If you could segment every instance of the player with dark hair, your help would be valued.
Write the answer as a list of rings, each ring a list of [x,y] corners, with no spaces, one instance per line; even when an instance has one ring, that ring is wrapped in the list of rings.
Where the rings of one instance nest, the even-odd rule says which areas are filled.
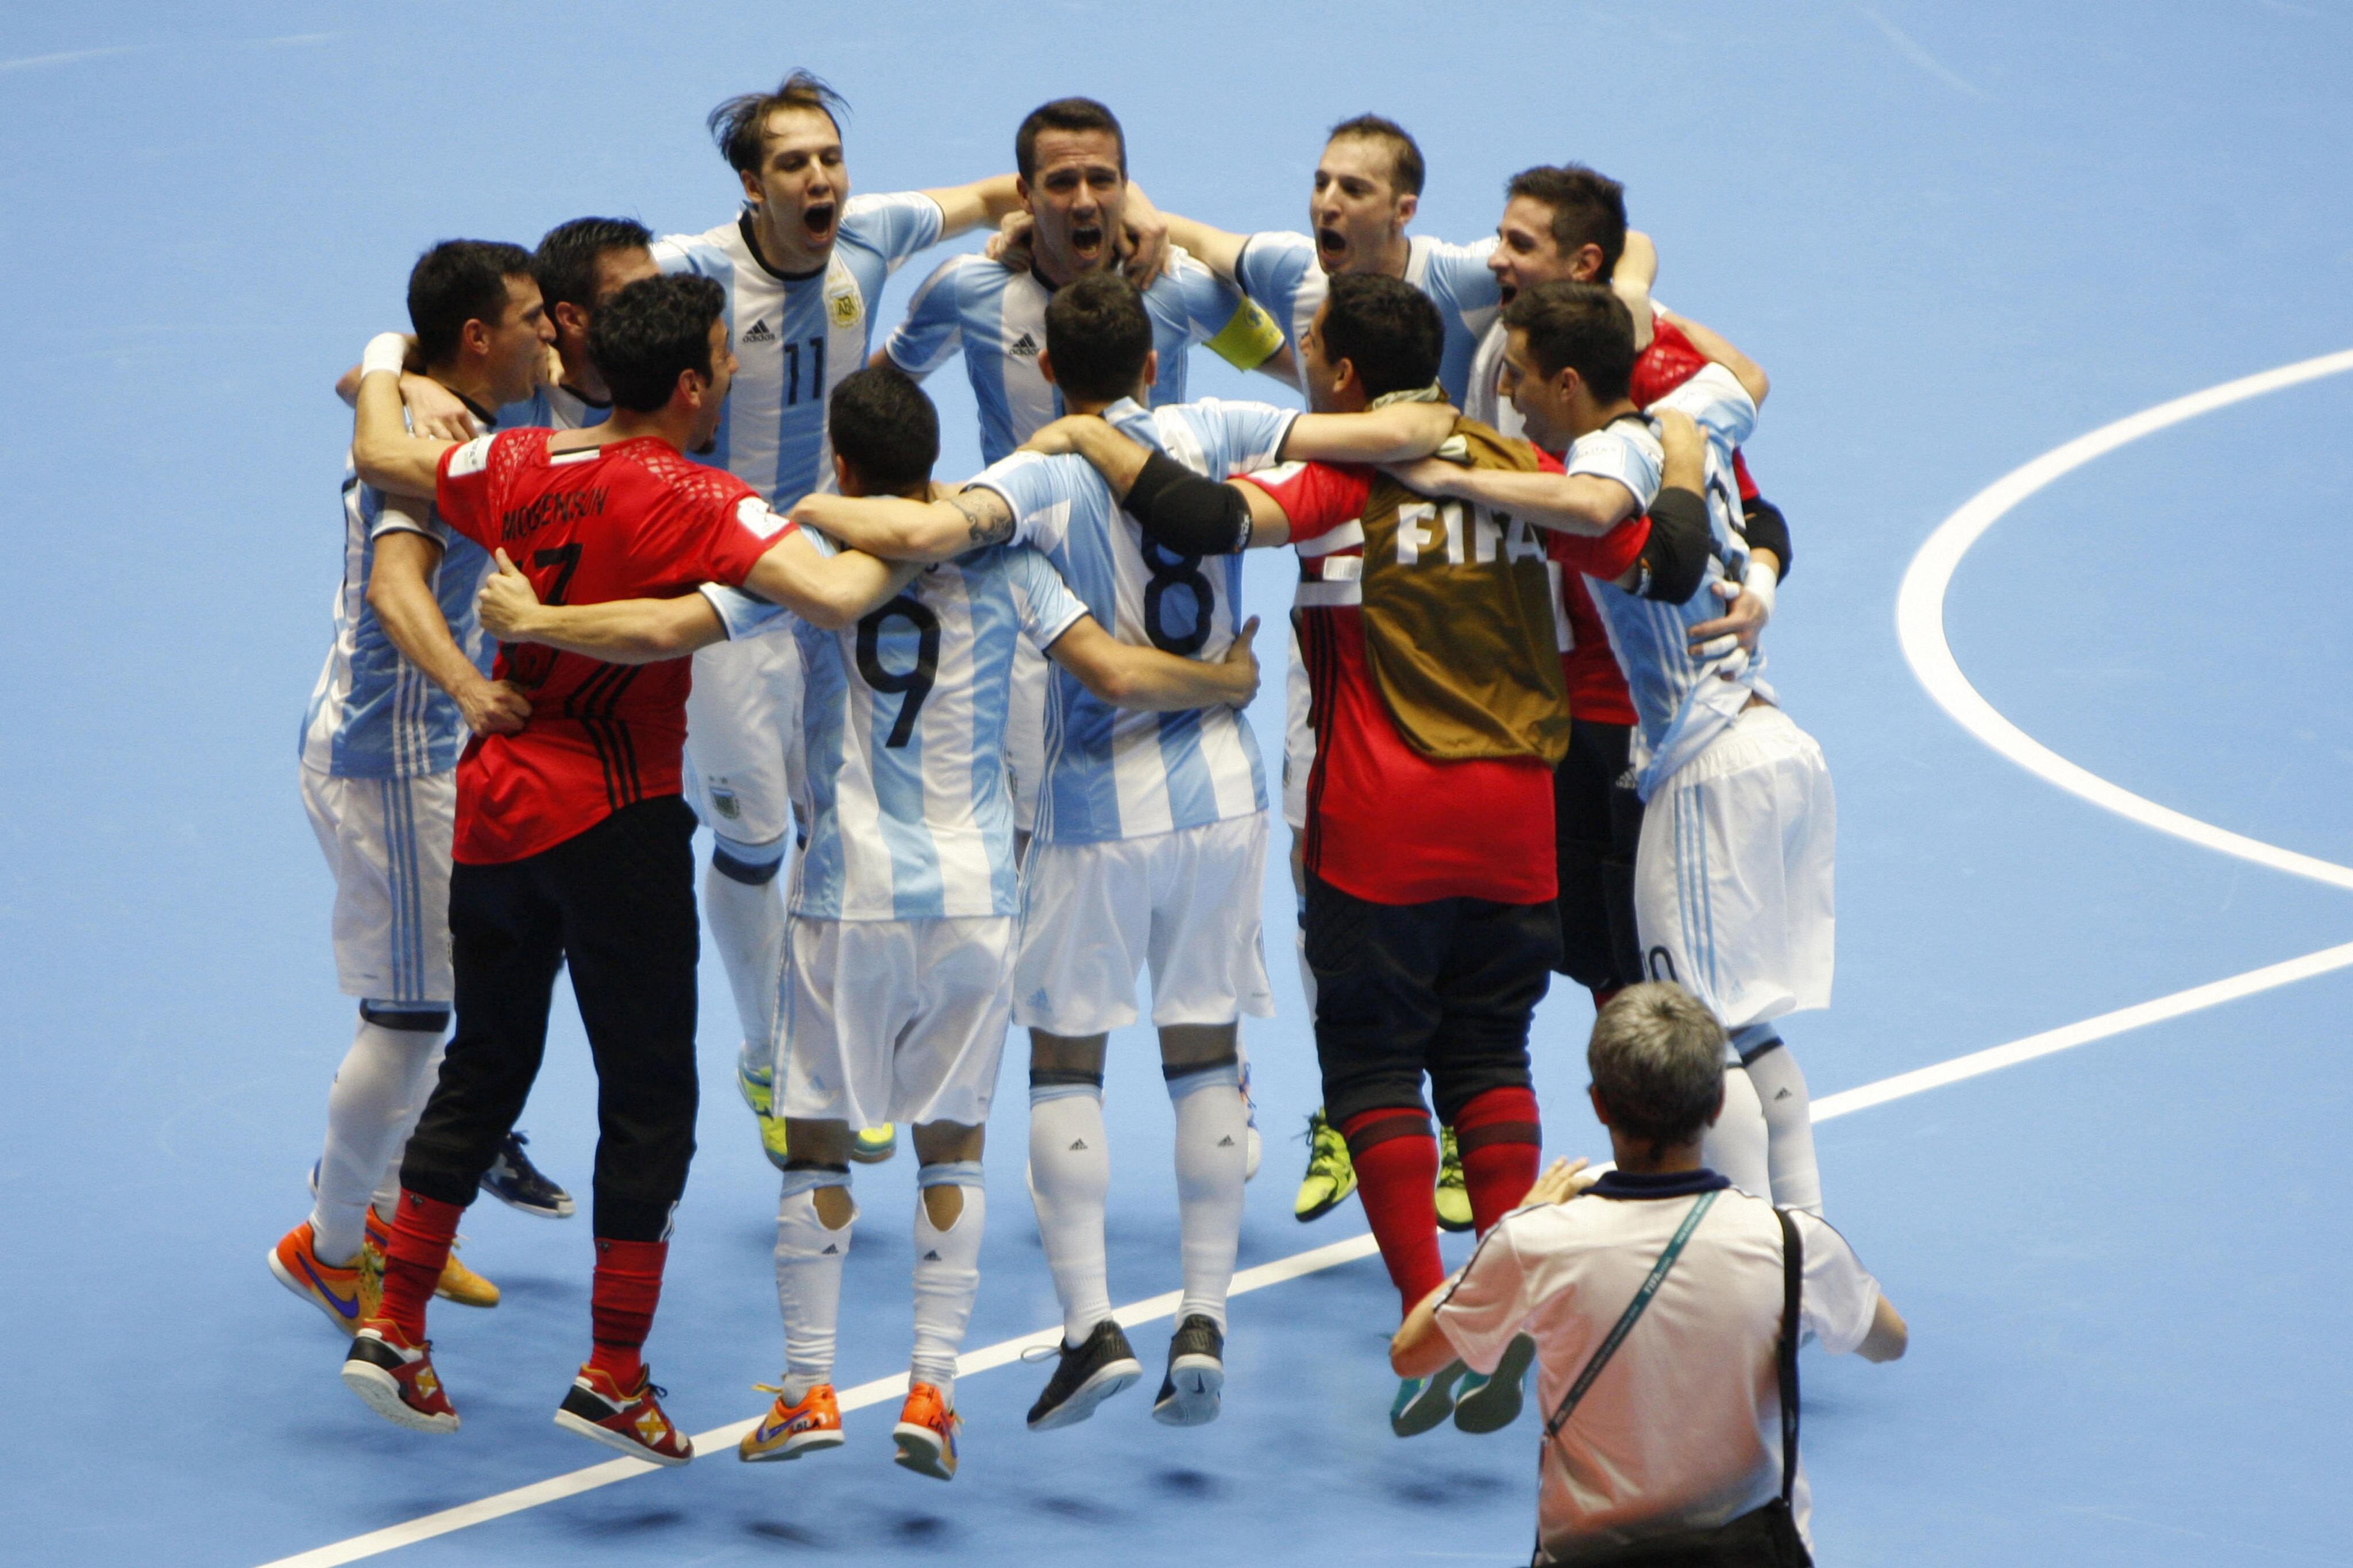
[[[335,603],[335,638],[306,711],[300,749],[303,804],[336,881],[333,937],[341,989],[359,1001],[356,1032],[329,1091],[326,1143],[312,1173],[313,1209],[268,1253],[273,1277],[350,1332],[375,1301],[375,1258],[396,1194],[393,1173],[433,1079],[452,997],[447,916],[456,770],[464,736],[521,725],[530,704],[512,685],[486,679],[472,600],[489,558],[428,509],[385,492],[347,467],[343,488],[343,574]],[[415,263],[406,296],[417,342],[431,345],[424,374],[457,405],[488,411],[528,397],[551,331],[525,250],[511,244],[455,239],[434,247]],[[568,1213],[571,1199],[531,1167],[516,1143],[506,1190],[548,1214]],[[470,1305],[494,1306],[498,1289],[452,1258],[439,1284],[444,1294]]]
[[[876,195],[853,195],[840,132],[847,106],[818,77],[796,69],[773,90],[735,95],[712,109],[706,126],[739,183],[744,210],[702,236],[667,236],[654,247],[661,269],[712,277],[726,288],[741,370],[708,460],[744,480],[779,510],[831,482],[825,416],[829,391],[867,362],[873,318],[887,277],[911,255],[1016,209],[1016,177],[1008,174],[959,186]],[[708,647],[696,655],[697,678],[689,704],[691,781],[696,810],[715,836],[710,871],[702,884],[706,912],[735,1001],[744,1041],[737,1085],[758,1117],[771,1161],[785,1159],[782,1125],[769,1116],[772,1089],[761,1068],[775,1025],[775,977],[781,956],[786,916],[776,882],[791,828],[786,756],[799,721],[796,638],[774,636]],[[887,1159],[895,1144],[888,1128],[861,1140],[860,1159]]]
[[[458,1024],[442,1071],[406,1151],[380,1309],[362,1324],[343,1372],[346,1384],[387,1418],[418,1431],[454,1432],[459,1418],[433,1370],[424,1332],[426,1305],[463,1212],[522,1109],[540,1064],[554,976],[567,966],[598,1073],[600,1130],[595,1175],[594,1349],[557,1413],[558,1425],[658,1464],[685,1463],[692,1446],[665,1417],[640,1356],[660,1286],[672,1216],[693,1151],[696,921],[691,854],[693,818],[678,796],[689,667],[678,660],[625,668],[531,644],[501,646],[496,672],[531,702],[521,728],[480,736],[460,759],[449,910]],[[614,395],[614,417],[591,431],[513,430],[458,446],[406,433],[394,377],[404,344],[388,333],[365,356],[353,457],[363,479],[389,491],[432,498],[448,527],[525,573],[540,598],[561,603],[691,594],[706,580],[744,584],[828,626],[848,625],[894,592],[900,574],[854,552],[822,557],[744,482],[683,458],[711,442],[733,374],[722,287],[703,278],[649,278],[628,285],[596,312],[589,347]]]
[[[1457,1131],[1474,1225],[1482,1231],[1519,1200],[1536,1173],[1539,1131],[1525,1037],[1557,950],[1549,773],[1567,739],[1545,548],[1519,515],[1428,500],[1367,468],[1315,463],[1220,485],[1187,475],[1113,430],[1071,419],[1054,428],[1099,468],[1149,538],[1163,548],[1210,553],[1293,544],[1303,570],[1293,609],[1312,681],[1316,747],[1304,839],[1306,950],[1318,988],[1314,1026],[1328,1117],[1349,1147],[1366,1213],[1406,1310],[1440,1281],[1433,1188],[1440,1157],[1420,1085],[1427,1075],[1441,1121]],[[1434,306],[1399,279],[1342,275],[1303,338],[1313,407],[1339,413],[1428,396],[1443,341]],[[1688,508],[1671,529],[1655,529],[1629,495],[1615,515],[1578,520],[1569,560],[1638,589],[1697,555],[1704,529]],[[1451,1411],[1467,1429],[1493,1430],[1517,1415],[1525,1358],[1493,1381],[1408,1380],[1391,1415],[1400,1436],[1429,1429]],[[1476,472],[1543,469],[1538,454],[1466,420],[1454,427]],[[1399,801],[1442,803],[1442,809],[1399,811]],[[1696,485],[1695,459],[1670,477]]]
[[[1833,963],[1834,798],[1820,747],[1783,712],[1761,676],[1765,660],[1734,636],[1706,636],[1727,597],[1770,596],[1776,562],[1747,536],[1731,463],[1757,419],[1753,395],[1726,364],[1709,363],[1648,411],[1681,410],[1706,430],[1706,495],[1713,543],[1694,592],[1666,616],[1601,584],[1593,595],[1624,671],[1643,738],[1631,784],[1644,809],[1633,859],[1631,900],[1645,975],[1682,983],[1725,1023],[1736,1054],[1727,1065],[1726,1111],[1711,1132],[1709,1161],[1745,1189],[1817,1211],[1821,1201],[1804,1083],[1773,1021],[1784,1014],[1829,1005]],[[1566,453],[1567,477],[1467,475],[1415,464],[1410,482],[1545,522],[1569,526],[1628,489],[1640,498],[1657,484],[1658,441],[1630,398],[1635,360],[1625,307],[1609,289],[1594,284],[1555,280],[1519,294],[1506,310],[1502,386],[1537,446]]]

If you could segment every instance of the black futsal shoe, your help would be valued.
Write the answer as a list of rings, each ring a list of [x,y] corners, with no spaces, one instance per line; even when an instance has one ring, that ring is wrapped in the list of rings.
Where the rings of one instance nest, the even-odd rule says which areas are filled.
[[[1153,1417],[1164,1425],[1194,1427],[1215,1420],[1219,1414],[1225,1373],[1222,1359],[1223,1333],[1207,1315],[1195,1313],[1185,1318],[1170,1342],[1168,1367],[1154,1405]]]
[[[1032,1431],[1052,1430],[1088,1419],[1099,1404],[1139,1380],[1143,1371],[1117,1321],[1108,1318],[1099,1323],[1081,1346],[1060,1345],[1058,1368],[1028,1415],[1027,1424]]]

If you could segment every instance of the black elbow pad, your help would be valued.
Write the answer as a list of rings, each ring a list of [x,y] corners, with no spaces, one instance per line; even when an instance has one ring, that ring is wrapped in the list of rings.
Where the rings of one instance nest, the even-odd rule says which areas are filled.
[[[1246,548],[1250,528],[1248,501],[1231,487],[1195,473],[1164,454],[1153,452],[1123,503],[1148,538],[1170,552],[1196,557],[1238,553]]]
[[[1670,604],[1684,604],[1700,591],[1715,542],[1705,500],[1697,491],[1680,488],[1662,489],[1650,509],[1651,534],[1642,554],[1645,580],[1641,596]]]
[[[1761,497],[1743,500],[1744,536],[1752,549],[1760,548],[1773,552],[1778,563],[1777,581],[1786,580],[1793,559],[1789,534],[1784,515],[1777,506]]]

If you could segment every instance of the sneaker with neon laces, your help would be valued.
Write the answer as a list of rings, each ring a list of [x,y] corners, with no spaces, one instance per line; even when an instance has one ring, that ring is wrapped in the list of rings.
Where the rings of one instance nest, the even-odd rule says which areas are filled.
[[[1452,1128],[1440,1126],[1440,1166],[1434,1193],[1437,1224],[1441,1230],[1458,1233],[1472,1229],[1474,1221],[1455,1131]]]
[[[1452,1409],[1454,1385],[1467,1370],[1460,1360],[1450,1363],[1437,1373],[1427,1377],[1402,1379],[1392,1406],[1390,1423],[1393,1432],[1400,1437],[1409,1437],[1432,1429],[1445,1421]]]
[[[1045,1431],[1070,1426],[1087,1419],[1101,1403],[1136,1382],[1143,1370],[1116,1321],[1109,1317],[1098,1323],[1082,1344],[1074,1347],[1065,1342],[1054,1350],[1060,1359],[1055,1372],[1027,1415],[1029,1430]]]
[[[1525,1376],[1536,1351],[1532,1337],[1523,1332],[1511,1340],[1492,1377],[1466,1371],[1454,1394],[1453,1423],[1458,1429],[1477,1435],[1504,1430],[1517,1419],[1523,1407]]]
[[[1305,1224],[1331,1211],[1355,1191],[1357,1184],[1345,1138],[1329,1122],[1320,1108],[1308,1117],[1307,1139],[1311,1147],[1308,1166],[1294,1204],[1294,1217]]]
[[[455,1238],[437,1282],[436,1297],[470,1308],[487,1309],[498,1306],[501,1294],[499,1287],[469,1268],[456,1254],[462,1237]],[[385,1258],[389,1244],[390,1227],[370,1206],[364,1211],[363,1271],[375,1294],[370,1297],[363,1314],[372,1313],[380,1296]]]
[[[634,1388],[624,1390],[602,1369],[584,1363],[554,1417],[554,1425],[658,1466],[681,1466],[694,1458],[691,1439],[675,1427],[658,1403],[666,1392],[650,1383],[649,1372],[641,1369]]]
[[[1225,1373],[1222,1359],[1223,1333],[1208,1316],[1197,1313],[1186,1317],[1170,1342],[1168,1367],[1152,1411],[1155,1420],[1168,1426],[1193,1426],[1214,1421],[1219,1414]]]
[[[735,1082],[741,1097],[756,1116],[765,1120],[773,1114],[773,1068],[752,1062],[750,1043],[746,1043],[739,1051]]]
[[[370,1289],[364,1254],[343,1265],[329,1264],[316,1255],[314,1228],[307,1218],[279,1240],[266,1255],[269,1272],[289,1290],[316,1307],[349,1336],[375,1309],[376,1297]]]
[[[455,1433],[460,1421],[431,1363],[429,1341],[412,1342],[388,1320],[372,1317],[362,1323],[342,1366],[341,1380],[371,1408],[386,1419],[409,1429],[434,1434]]]
[[[913,1472],[944,1481],[953,1479],[957,1465],[956,1431],[962,1420],[934,1384],[913,1382],[892,1435],[898,1449],[893,1462]]]
[[[844,1440],[836,1390],[830,1383],[813,1385],[797,1403],[787,1403],[786,1389],[777,1385],[754,1384],[754,1389],[777,1394],[768,1413],[743,1436],[738,1444],[738,1458],[746,1462],[784,1461],[841,1446]]]
[[[875,1164],[889,1162],[894,1155],[898,1142],[895,1123],[885,1122],[877,1127],[860,1130],[855,1135],[849,1153],[850,1160],[861,1163]]]
[[[527,1136],[518,1130],[509,1132],[495,1160],[480,1179],[480,1187],[517,1210],[539,1217],[556,1218],[570,1217],[575,1211],[575,1203],[568,1192],[540,1172],[524,1152]]]

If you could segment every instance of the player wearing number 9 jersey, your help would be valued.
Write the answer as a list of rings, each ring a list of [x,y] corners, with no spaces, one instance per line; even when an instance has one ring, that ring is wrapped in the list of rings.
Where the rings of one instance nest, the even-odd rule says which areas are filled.
[[[558,1411],[558,1425],[659,1463],[683,1463],[692,1449],[662,1414],[639,1357],[659,1294],[670,1221],[693,1150],[696,921],[690,847],[694,821],[678,795],[689,668],[677,661],[627,668],[533,645],[503,646],[498,671],[532,696],[532,715],[516,732],[479,738],[460,758],[450,910],[457,1025],[438,1083],[407,1146],[381,1307],[356,1335],[344,1381],[388,1419],[422,1430],[454,1430],[458,1419],[426,1356],[424,1310],[463,1210],[521,1110],[541,1061],[554,977],[567,965],[598,1072],[600,1129],[594,1186],[597,1261],[591,1304],[596,1350]],[[715,426],[732,374],[721,288],[708,279],[661,277],[631,283],[597,312],[590,350],[613,391],[614,416],[593,431],[513,431],[454,447],[403,431],[395,374],[399,339],[372,343],[362,384],[353,462],[367,481],[403,494],[429,494],[450,528],[522,568],[541,597],[583,601],[690,594],[705,580],[750,584],[809,614],[846,621],[889,596],[898,578],[863,555],[820,559],[741,480],[684,458]]]
[[[741,372],[705,458],[744,481],[778,510],[832,483],[825,413],[828,393],[866,362],[876,309],[888,277],[913,254],[984,222],[994,224],[1018,205],[1010,174],[958,187],[853,196],[838,122],[842,100],[817,77],[797,70],[772,92],[742,94],[717,106],[707,124],[740,184],[745,207],[735,218],[698,236],[670,236],[655,243],[654,260],[664,271],[709,277],[722,283]],[[781,950],[784,915],[776,883],[788,833],[787,740],[797,731],[800,682],[791,637],[719,645],[698,653],[688,721],[696,806],[716,837],[704,894],[712,931],[738,1006],[748,1065],[764,1052],[774,1026],[774,978]],[[755,1068],[744,1079],[744,1092],[761,1110],[770,1091]]]

